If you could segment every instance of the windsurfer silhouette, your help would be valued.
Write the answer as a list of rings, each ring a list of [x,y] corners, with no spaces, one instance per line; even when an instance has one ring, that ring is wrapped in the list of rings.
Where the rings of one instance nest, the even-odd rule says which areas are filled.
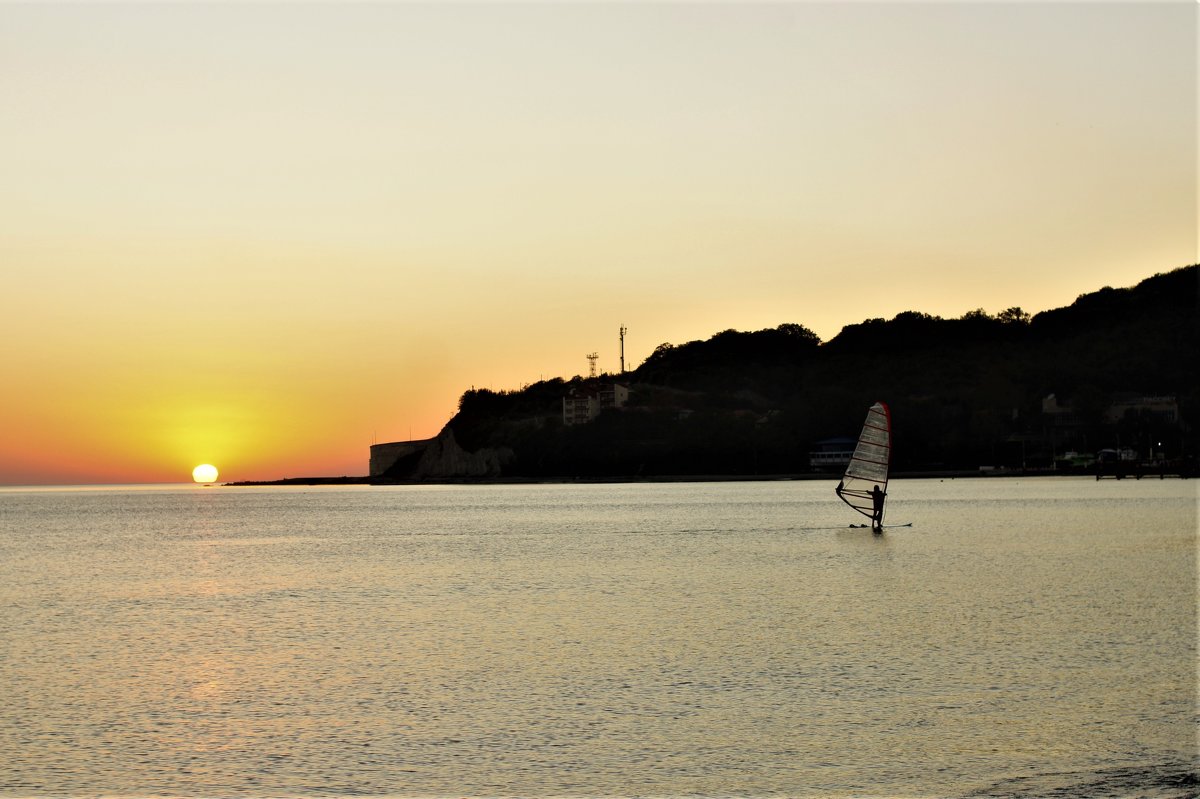
[[[874,533],[882,533],[882,521],[884,502],[886,494],[880,489],[879,485],[875,485],[872,490],[871,494],[873,505],[872,525]]]

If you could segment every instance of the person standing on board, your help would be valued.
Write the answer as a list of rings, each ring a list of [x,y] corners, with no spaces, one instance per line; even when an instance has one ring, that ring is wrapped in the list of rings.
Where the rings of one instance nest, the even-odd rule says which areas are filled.
[[[873,507],[872,524],[873,532],[878,533],[882,533],[882,521],[884,502],[886,494],[881,489],[879,485],[875,485],[872,490],[871,495],[873,503]]]

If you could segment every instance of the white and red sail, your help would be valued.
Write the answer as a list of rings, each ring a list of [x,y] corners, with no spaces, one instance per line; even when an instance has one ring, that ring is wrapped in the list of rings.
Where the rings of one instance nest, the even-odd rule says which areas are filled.
[[[889,408],[884,402],[876,402],[869,410],[861,433],[842,480],[837,489],[838,496],[851,507],[869,518],[873,518],[875,505],[873,494],[876,487],[886,494],[891,453],[891,421]]]

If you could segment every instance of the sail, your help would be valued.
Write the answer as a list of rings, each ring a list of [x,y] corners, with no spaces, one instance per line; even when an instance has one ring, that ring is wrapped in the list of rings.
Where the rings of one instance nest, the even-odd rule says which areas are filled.
[[[876,402],[869,410],[855,449],[843,478],[837,489],[838,496],[851,507],[869,518],[873,516],[874,503],[872,493],[876,486],[886,493],[891,450],[891,428],[890,411],[884,402]]]

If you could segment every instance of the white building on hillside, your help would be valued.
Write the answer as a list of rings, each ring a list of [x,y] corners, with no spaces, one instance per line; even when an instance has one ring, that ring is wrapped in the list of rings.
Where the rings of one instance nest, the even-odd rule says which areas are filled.
[[[563,399],[563,421],[565,425],[583,424],[596,418],[602,410],[609,408],[621,408],[628,402],[629,390],[627,386],[617,383],[590,383],[571,390]]]

